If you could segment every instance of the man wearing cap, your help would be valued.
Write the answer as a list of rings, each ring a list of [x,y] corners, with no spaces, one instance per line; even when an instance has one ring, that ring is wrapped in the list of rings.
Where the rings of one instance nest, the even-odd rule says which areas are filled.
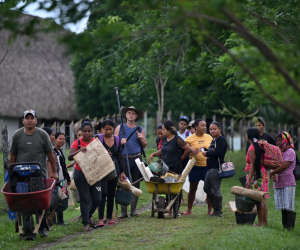
[[[179,122],[179,129],[177,133],[179,137],[180,136],[184,141],[189,135],[190,137],[191,133],[188,129],[187,131],[187,129],[189,122],[189,118],[186,116],[181,116]]]
[[[135,162],[138,157],[142,161],[141,153],[142,149],[146,147],[147,143],[145,136],[145,132],[142,127],[139,127],[134,123],[140,120],[143,116],[143,111],[137,109],[133,106],[128,108],[124,107],[121,108],[121,116],[126,118],[126,124],[123,124],[124,127],[122,129],[119,124],[115,131],[115,135],[119,136],[121,140],[121,145],[126,144],[128,156],[130,170],[132,183],[136,181],[142,177],[140,172]],[[131,204],[131,216],[136,216],[136,208],[138,201],[138,197],[133,197]],[[129,176],[126,158],[125,148],[123,148],[122,153],[122,160],[124,168],[125,175]],[[122,210],[121,218],[128,218],[127,211],[127,206],[121,206]],[[140,188],[140,183],[133,185],[137,188]],[[127,139],[132,133],[132,136],[127,140]]]
[[[50,139],[47,133],[43,130],[39,128],[36,128],[37,120],[35,111],[31,109],[24,111],[22,121],[25,126],[15,131],[12,137],[12,141],[10,149],[10,162],[13,163],[31,162],[35,161],[39,162],[47,175],[47,170],[46,155],[51,163],[52,171],[51,178],[57,179],[58,177],[56,169],[56,164],[53,152],[53,148],[51,144]],[[42,237],[48,236],[46,232],[46,224],[42,222],[39,232]]]

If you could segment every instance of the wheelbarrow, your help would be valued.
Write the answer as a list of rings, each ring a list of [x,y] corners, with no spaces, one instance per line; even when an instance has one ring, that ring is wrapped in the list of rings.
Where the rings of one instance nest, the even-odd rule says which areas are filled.
[[[55,183],[55,179],[48,179],[44,178],[43,183],[46,184],[44,189],[39,191],[35,191],[23,193],[16,193],[12,191],[8,181],[7,181],[1,191],[4,194],[6,202],[10,210],[17,212],[15,227],[16,225],[16,233],[19,232],[20,238],[27,239],[35,239],[41,224],[46,209],[50,207],[51,200]],[[35,226],[32,214],[36,216],[36,224]]]
[[[154,217],[156,212],[158,213],[158,218],[165,218],[165,213],[167,213],[172,207],[173,213],[173,217],[175,218],[179,217],[178,216],[180,201],[180,195],[184,182],[164,183],[155,182],[151,182],[145,181],[147,188],[148,192],[152,194],[153,194],[152,202],[152,206],[151,217]],[[165,194],[167,197],[162,196],[158,196],[158,194]]]

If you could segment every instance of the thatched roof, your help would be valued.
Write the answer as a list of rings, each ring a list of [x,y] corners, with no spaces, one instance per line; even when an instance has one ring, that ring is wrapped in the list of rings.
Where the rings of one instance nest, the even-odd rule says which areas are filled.
[[[69,66],[71,58],[63,55],[66,50],[64,46],[56,42],[58,34],[52,33],[37,34],[37,38],[30,40],[30,46],[25,46],[28,41],[28,37],[24,36],[19,36],[11,45],[7,45],[10,32],[6,30],[0,30],[0,63],[7,51],[6,57],[0,66],[0,116],[15,117],[21,117],[24,110],[30,108],[35,110],[38,118],[50,119],[57,118],[61,120],[70,120],[77,119],[79,116],[76,110],[74,99],[74,90],[73,88],[75,81],[72,71]],[[23,14],[20,19],[20,22],[26,22],[35,17]]]

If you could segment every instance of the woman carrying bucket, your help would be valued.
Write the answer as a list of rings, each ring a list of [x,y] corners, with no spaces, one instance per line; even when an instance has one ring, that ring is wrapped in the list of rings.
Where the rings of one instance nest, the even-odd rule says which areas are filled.
[[[175,127],[171,121],[168,120],[163,123],[162,130],[163,133],[162,148],[156,152],[150,155],[148,162],[150,163],[153,159],[153,157],[157,157],[162,156],[163,161],[169,168],[169,170],[177,174],[181,174],[183,170],[182,164],[182,160],[184,160],[191,153],[197,156],[198,151],[190,147],[182,138],[177,135],[177,132]],[[173,215],[169,212],[170,213],[164,216],[169,217]],[[182,195],[180,192],[180,201]],[[182,154],[182,150],[185,152]]]
[[[112,159],[115,164],[117,175],[116,177],[107,181],[101,179],[101,190],[102,198],[100,203],[98,207],[98,214],[99,220],[98,227],[101,227],[105,225],[111,225],[118,224],[117,222],[112,220],[112,216],[115,196],[117,183],[118,181],[118,176],[120,176],[121,181],[125,181],[126,177],[123,170],[121,152],[119,144],[119,137],[113,134],[115,126],[114,122],[110,119],[106,119],[101,123],[99,123],[93,127],[96,128],[94,129],[105,132],[99,136],[100,141],[110,154]],[[104,225],[104,219],[105,203],[107,207],[106,214],[107,221]]]
[[[90,206],[90,197],[93,204],[99,206],[101,199],[101,182],[99,181],[94,184],[95,185],[90,186],[87,181],[79,165],[76,162],[74,173],[74,181],[80,196],[80,207],[82,219],[82,223],[86,232],[91,230],[90,226],[95,227],[98,225],[93,221],[92,216],[92,208],[88,206]],[[87,151],[86,147],[94,140],[93,135],[93,131],[94,129],[92,123],[88,121],[84,121],[81,126],[82,130],[83,136],[82,138],[73,142],[68,156],[68,160],[72,161],[74,156],[81,152],[85,153]]]

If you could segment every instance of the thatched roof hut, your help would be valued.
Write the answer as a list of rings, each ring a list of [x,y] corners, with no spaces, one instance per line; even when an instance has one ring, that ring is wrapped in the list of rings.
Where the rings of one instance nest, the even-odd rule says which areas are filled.
[[[7,44],[10,34],[8,30],[1,30],[0,35],[0,63],[4,56],[6,56],[0,66],[0,117],[6,117],[17,118],[21,117],[23,111],[29,108],[36,110],[37,118],[66,120],[70,121],[79,118],[74,101],[74,77],[69,65],[71,58],[63,55],[66,50],[64,46],[56,42],[58,33],[49,33],[37,34],[37,38],[29,40],[26,36],[18,36],[16,40],[10,45]],[[20,19],[20,22],[24,23],[36,17],[23,14]],[[30,40],[30,46],[26,45]]]

